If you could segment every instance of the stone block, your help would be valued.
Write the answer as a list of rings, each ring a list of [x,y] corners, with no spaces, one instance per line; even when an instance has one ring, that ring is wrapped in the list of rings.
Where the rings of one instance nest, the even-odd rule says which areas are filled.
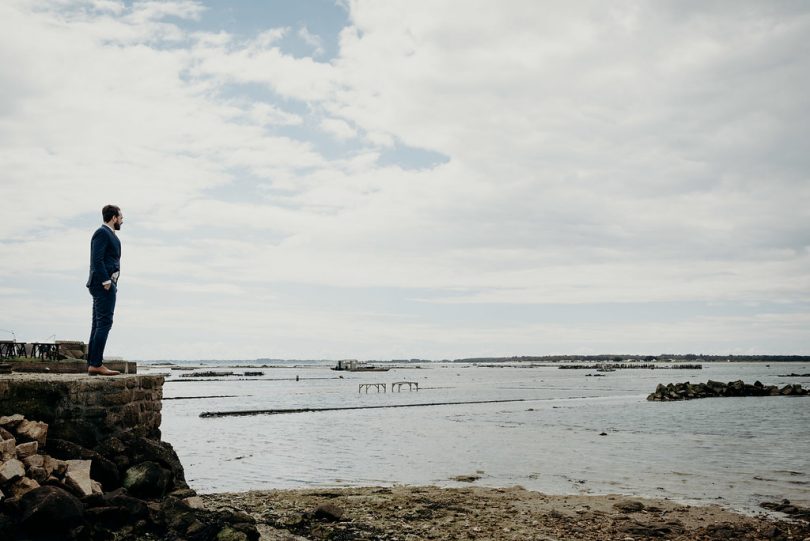
[[[45,422],[25,420],[15,428],[15,432],[19,439],[26,441],[37,441],[41,446],[45,446],[48,430],[48,426]]]
[[[16,457],[16,441],[13,439],[8,439],[0,441],[0,461],[9,460]]]
[[[10,459],[0,464],[0,484],[4,484],[16,479],[25,475],[25,471],[24,464],[18,460],[14,459]]]
[[[123,390],[118,392],[104,395],[103,399],[103,403],[108,406],[116,406],[128,404],[133,401],[133,392],[128,390]]]
[[[29,469],[35,467],[44,467],[46,456],[44,455],[37,454],[29,456],[23,458],[22,461],[25,467]]]
[[[97,481],[91,479],[91,485],[92,493],[95,494],[102,494],[103,492],[102,484]]]
[[[88,496],[93,493],[90,475],[91,460],[68,460],[68,470],[65,476],[64,481],[66,485],[84,496]]]
[[[37,441],[22,443],[16,446],[16,454],[17,458],[21,460],[36,454],[38,450],[39,445]]]
[[[92,464],[92,460],[66,460],[65,462],[67,465],[67,472],[85,472],[89,475],[91,468]]]

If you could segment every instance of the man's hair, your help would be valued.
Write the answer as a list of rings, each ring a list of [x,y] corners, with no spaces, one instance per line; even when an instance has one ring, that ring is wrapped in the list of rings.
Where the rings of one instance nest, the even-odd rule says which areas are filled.
[[[108,222],[120,214],[120,208],[115,205],[105,205],[102,210],[102,215],[104,223]]]

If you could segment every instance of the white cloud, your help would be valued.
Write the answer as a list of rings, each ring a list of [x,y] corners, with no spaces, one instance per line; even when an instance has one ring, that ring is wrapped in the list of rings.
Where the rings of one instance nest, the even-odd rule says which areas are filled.
[[[313,48],[313,56],[321,56],[324,52],[322,40],[319,36],[310,32],[306,26],[303,26],[298,30],[297,35],[307,44]]]
[[[323,131],[332,135],[341,140],[351,139],[357,136],[357,130],[350,125],[350,124],[343,120],[335,118],[325,118],[320,122],[320,127]]]
[[[405,291],[438,310],[460,304],[483,318],[490,306],[646,302],[810,302],[810,202],[808,124],[810,65],[802,47],[810,25],[808,9],[752,2],[744,9],[710,6],[686,12],[676,3],[630,6],[596,2],[571,5],[470,3],[461,11],[453,2],[351,2],[351,25],[341,31],[337,58],[317,61],[324,40],[301,25],[294,35],[314,48],[312,57],[297,58],[283,49],[291,27],[268,28],[247,39],[221,30],[201,32],[186,24],[204,15],[204,4],[183,1],[135,3],[48,3],[35,10],[26,2],[2,3],[0,12],[0,197],[7,202],[0,231],[5,256],[0,264],[5,307],[29,327],[40,318],[65,318],[60,328],[83,336],[86,295],[82,290],[89,237],[101,205],[118,201],[126,213],[121,322],[148,333],[181,319],[185,332],[235,334],[245,338],[244,356],[272,336],[286,356],[352,356],[351,344],[370,355],[405,354],[409,344],[426,355],[481,354],[553,343],[633,344],[643,334],[649,347],[687,341],[691,332],[716,349],[745,337],[742,328],[773,348],[782,332],[807,352],[810,345],[798,330],[806,316],[789,313],[675,322],[671,327],[655,321],[604,327],[587,324],[540,326],[528,321],[506,328],[492,315],[486,329],[445,320],[415,321],[400,315],[401,305],[350,310],[298,305],[284,295],[291,286]],[[120,342],[140,356],[194,356],[166,335],[149,348],[122,324]],[[47,272],[51,283],[72,284],[61,304],[39,292],[23,303],[17,294]],[[426,167],[416,159],[421,149],[445,157],[441,165]],[[319,132],[338,138],[331,145]]]
[[[255,121],[261,125],[300,125],[304,120],[298,115],[286,112],[270,104],[264,103],[254,103],[250,109],[249,116]]]

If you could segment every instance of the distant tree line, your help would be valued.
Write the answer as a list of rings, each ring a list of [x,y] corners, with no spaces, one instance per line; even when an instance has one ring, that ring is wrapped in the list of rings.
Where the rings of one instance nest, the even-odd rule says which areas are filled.
[[[505,363],[528,362],[560,362],[573,361],[596,362],[615,362],[638,361],[650,362],[657,361],[692,361],[717,362],[810,362],[810,356],[802,355],[717,355],[691,354],[674,354],[667,353],[658,355],[633,355],[611,354],[587,355],[557,355],[535,356],[487,357],[454,359],[453,363]]]

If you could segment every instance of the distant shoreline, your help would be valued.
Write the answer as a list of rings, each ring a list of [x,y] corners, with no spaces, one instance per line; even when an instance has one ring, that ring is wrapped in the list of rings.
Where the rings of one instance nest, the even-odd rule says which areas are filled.
[[[639,355],[602,354],[598,355],[568,355],[489,357],[479,357],[455,359],[392,359],[388,360],[370,359],[364,362],[388,365],[389,368],[416,368],[421,365],[466,364],[497,364],[514,363],[521,364],[540,363],[551,366],[569,363],[620,363],[635,362],[668,364],[673,363],[791,363],[810,363],[810,355],[707,355],[685,354]],[[187,366],[195,363],[203,367],[208,363],[233,363],[227,367],[236,368],[251,368],[259,366],[266,368],[319,368],[325,365],[333,366],[338,361],[330,359],[309,360],[305,359],[278,359],[258,358],[253,360],[243,359],[141,360],[137,361],[145,365],[158,367]]]

